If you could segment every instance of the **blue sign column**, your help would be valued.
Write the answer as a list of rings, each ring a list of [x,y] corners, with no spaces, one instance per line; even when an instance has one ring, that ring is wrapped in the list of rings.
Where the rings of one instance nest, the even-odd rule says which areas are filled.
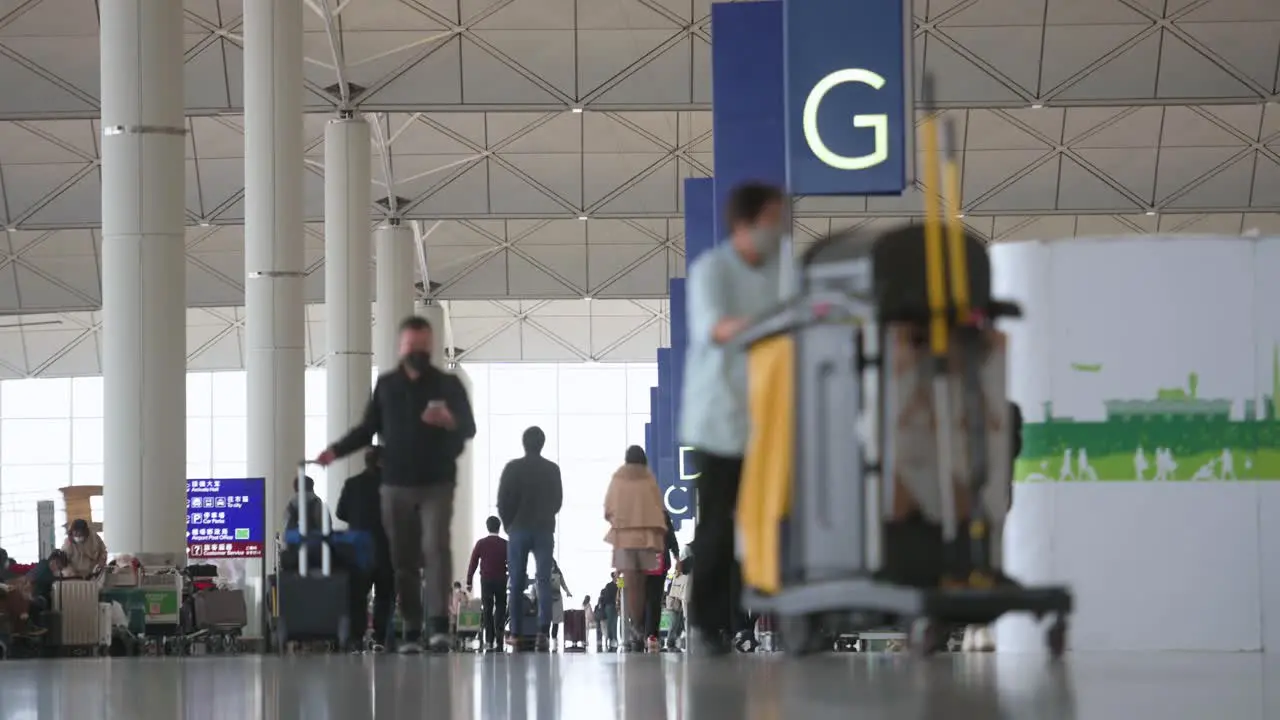
[[[796,195],[900,195],[910,182],[909,168],[913,167],[913,94],[909,92],[912,19],[906,0],[855,2],[848,0],[784,0],[784,30],[786,146],[789,191]]]
[[[657,352],[657,360],[659,379],[657,398],[657,407],[653,414],[659,417],[658,428],[655,438],[658,450],[657,454],[656,471],[660,487],[663,491],[664,498],[670,495],[672,487],[677,484],[676,471],[676,439],[677,432],[671,421],[672,413],[671,349],[667,348],[659,348]]]
[[[712,108],[715,199],[713,209],[715,243],[727,236],[729,229],[723,219],[727,200],[735,186],[749,181],[766,182],[784,188],[786,181],[786,118],[783,52],[783,3],[777,0],[764,2],[712,4]],[[845,0],[856,7],[863,4]]]
[[[693,521],[695,514],[693,486],[697,478],[697,471],[692,460],[692,449],[685,444],[679,433],[684,387],[684,370],[688,345],[687,296],[686,280],[675,279],[670,282],[669,316],[670,320],[671,394],[672,399],[670,421],[673,428],[673,444],[675,464],[672,485],[663,487],[667,508],[677,529],[686,521]],[[709,178],[689,178],[684,181],[685,266],[689,268],[699,255],[714,246],[717,237],[714,231],[714,181]]]

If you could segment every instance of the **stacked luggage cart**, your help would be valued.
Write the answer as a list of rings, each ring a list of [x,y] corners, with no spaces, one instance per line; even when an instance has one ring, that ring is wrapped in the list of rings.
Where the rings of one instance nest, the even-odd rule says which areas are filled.
[[[479,647],[483,626],[483,611],[481,599],[477,598],[469,598],[459,609],[454,625],[454,636],[455,650],[464,651]]]

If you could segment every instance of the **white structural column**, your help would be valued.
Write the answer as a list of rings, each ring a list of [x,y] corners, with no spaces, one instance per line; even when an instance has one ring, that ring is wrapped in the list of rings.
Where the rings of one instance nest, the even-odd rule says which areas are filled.
[[[148,0],[104,0],[100,3],[102,112],[103,366],[105,384],[104,477],[104,529],[113,552],[177,552],[185,550],[185,353],[185,129],[183,75],[183,13],[181,4]]]
[[[443,370],[448,370],[445,354],[445,335],[444,312],[442,306],[436,302],[417,300],[413,306],[413,314],[425,318],[430,324],[433,331],[433,345],[431,351],[432,364]]]
[[[385,372],[398,362],[398,338],[397,329],[400,322],[414,312],[414,271],[416,260],[413,246],[414,235],[410,227],[399,224],[397,219],[378,227],[375,233],[376,271],[376,293],[374,335],[374,361],[380,372]]]
[[[472,444],[468,443],[462,455],[458,458],[453,518],[450,536],[453,568],[455,575],[465,570],[470,557],[470,551],[475,541],[475,526],[473,490],[474,486],[472,454]],[[458,375],[470,399],[473,390],[470,378],[461,367],[450,368],[446,356],[446,337],[444,308],[438,303],[431,301],[420,301],[415,304],[415,314],[426,318],[433,328],[432,362],[439,368]]]
[[[290,493],[296,463],[304,456],[304,373],[305,369],[303,288],[304,276],[302,188],[303,159],[302,108],[303,78],[303,0],[275,0],[245,3],[244,37],[245,155],[246,358],[248,406],[248,471],[250,476],[267,478],[267,527],[278,530]]]
[[[327,425],[330,439],[341,437],[362,415],[370,394],[372,327],[370,309],[370,224],[371,144],[369,124],[361,117],[340,117],[329,122],[325,134],[325,290],[328,349],[326,364],[327,386]],[[336,505],[344,480],[363,467],[363,458],[356,456],[335,462],[326,473],[327,497],[331,505]]]
[[[451,544],[452,565],[455,576],[461,577],[469,563],[472,546],[478,538],[477,533],[478,521],[475,510],[474,491],[473,443],[468,442],[457,463],[457,478],[452,525],[450,534]],[[473,387],[470,377],[462,367],[456,367],[453,371],[461,381],[470,399],[474,402]]]

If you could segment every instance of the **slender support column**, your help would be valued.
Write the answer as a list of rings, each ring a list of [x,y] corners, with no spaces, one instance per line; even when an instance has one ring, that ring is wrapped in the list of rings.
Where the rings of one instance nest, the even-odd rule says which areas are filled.
[[[302,111],[303,73],[303,0],[273,0],[245,3],[244,54],[246,205],[245,227],[248,426],[248,473],[267,480],[267,517],[269,530],[279,530],[295,474],[295,465],[304,455],[304,328],[303,285],[304,277],[302,187],[303,160]]]
[[[433,345],[431,351],[432,364],[443,370],[448,369],[445,354],[445,347],[444,314],[442,306],[434,301],[425,301],[419,300],[414,303],[414,314],[425,318],[431,325],[433,332]]]
[[[398,324],[414,312],[414,269],[416,261],[413,245],[415,239],[410,227],[399,224],[399,220],[393,220],[377,228],[375,234],[376,256],[376,295],[374,337],[375,362],[380,372],[386,372],[398,362]]]
[[[362,117],[342,117],[329,121],[325,135],[325,288],[328,349],[326,364],[327,386],[327,424],[330,438],[340,438],[362,415],[370,394],[372,328],[370,308],[370,211],[371,163],[370,128]],[[357,456],[334,462],[326,472],[327,500],[331,506],[335,506],[345,480],[363,467],[363,459]]]
[[[476,529],[478,524],[475,511],[474,482],[473,444],[469,441],[457,462],[457,479],[453,517],[450,536],[451,544],[452,565],[455,576],[460,580],[470,560],[470,552],[474,543],[478,538]],[[463,368],[457,367],[453,371],[460,379],[468,395],[472,400],[473,387],[470,377]]]
[[[105,385],[104,530],[113,552],[183,552],[185,548],[185,369],[185,130],[183,76],[183,17],[181,4],[146,0],[104,0],[100,3],[102,116],[103,366]]]
[[[471,444],[468,443],[462,455],[458,457],[453,517],[450,536],[453,568],[455,575],[464,571],[469,561],[471,549],[475,541],[474,478]],[[456,374],[462,382],[469,398],[472,393],[472,384],[468,375],[461,367],[449,368],[445,350],[446,345],[444,315],[443,307],[434,301],[420,301],[415,304],[415,314],[426,318],[433,328],[432,362],[439,368]]]

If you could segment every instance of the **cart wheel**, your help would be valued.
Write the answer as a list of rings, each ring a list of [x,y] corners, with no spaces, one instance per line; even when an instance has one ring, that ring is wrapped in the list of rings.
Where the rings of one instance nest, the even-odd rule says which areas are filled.
[[[806,615],[782,616],[780,624],[784,649],[790,653],[799,656],[814,654],[820,650],[821,637],[814,617]]]
[[[911,653],[922,658],[946,650],[950,635],[949,628],[944,624],[929,618],[919,618],[912,623],[908,638],[908,643]]]
[[[1057,659],[1061,658],[1065,652],[1066,648],[1068,625],[1064,618],[1060,617],[1055,620],[1046,633],[1046,645],[1052,658]]]
[[[339,622],[337,637],[337,643],[339,651],[345,651],[350,642],[351,624],[349,617],[342,617]]]

